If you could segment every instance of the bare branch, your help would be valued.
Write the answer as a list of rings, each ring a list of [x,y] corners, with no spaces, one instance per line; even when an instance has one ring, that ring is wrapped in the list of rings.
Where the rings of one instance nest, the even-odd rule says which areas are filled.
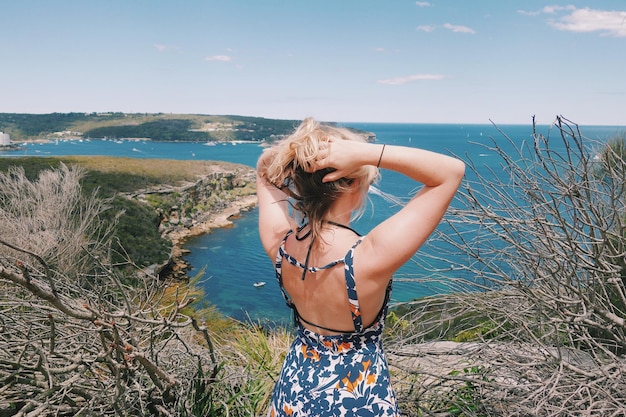
[[[558,117],[552,127],[554,135],[543,136],[534,125],[532,140],[509,137],[500,129],[505,141],[492,139],[490,144],[475,144],[484,147],[484,153],[498,156],[498,165],[490,157],[488,167],[467,160],[470,174],[444,224],[417,261],[426,266],[429,260],[439,265],[446,259],[467,259],[467,264],[448,269],[426,269],[439,289],[450,288],[446,296],[416,301],[401,307],[404,314],[393,317],[391,362],[404,370],[417,369],[407,380],[409,392],[420,392],[421,413],[436,412],[438,404],[449,408],[460,407],[465,415],[552,416],[577,415],[621,415],[626,399],[626,162],[626,138],[608,145],[583,137],[578,127],[563,117]],[[457,340],[439,353],[438,367],[431,367],[425,359],[435,340]],[[467,339],[481,347],[461,355],[455,354]]]
[[[95,195],[85,196],[81,193],[80,181],[83,170],[63,166],[58,170],[42,172],[37,181],[29,181],[19,167],[0,174],[0,277],[0,414],[27,416],[89,415],[178,415],[189,407],[185,400],[196,378],[204,378],[205,370],[214,379],[218,366],[208,330],[195,331],[196,321],[182,312],[193,303],[193,298],[182,292],[172,300],[162,296],[167,284],[154,277],[137,272],[126,276],[109,261],[111,231],[98,219],[106,204]]]

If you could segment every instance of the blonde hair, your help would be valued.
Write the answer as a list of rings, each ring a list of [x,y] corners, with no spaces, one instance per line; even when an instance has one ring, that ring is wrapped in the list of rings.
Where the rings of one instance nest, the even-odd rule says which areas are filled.
[[[271,148],[272,156],[260,174],[265,180],[284,191],[292,200],[292,207],[301,214],[303,221],[308,221],[314,243],[323,225],[325,216],[333,203],[344,193],[353,190],[353,183],[357,181],[361,194],[361,206],[357,212],[362,212],[364,202],[370,185],[379,178],[379,169],[373,166],[364,165],[342,178],[332,182],[322,182],[323,177],[335,168],[327,168],[314,172],[307,172],[310,165],[314,160],[320,149],[320,145],[330,139],[337,140],[351,140],[363,142],[367,142],[367,138],[348,129],[322,124],[311,118],[306,118],[292,134],[285,139],[277,143]]]

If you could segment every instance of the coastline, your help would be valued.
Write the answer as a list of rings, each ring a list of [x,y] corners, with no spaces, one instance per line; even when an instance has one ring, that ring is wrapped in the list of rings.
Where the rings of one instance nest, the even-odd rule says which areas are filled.
[[[208,234],[214,229],[231,227],[233,223],[232,219],[239,217],[242,213],[253,209],[257,204],[257,198],[256,194],[240,196],[231,202],[224,209],[216,212],[210,211],[200,214],[191,226],[178,225],[169,229],[164,232],[163,236],[171,241],[172,247],[170,258],[166,263],[156,270],[157,274],[165,270],[171,270],[165,275],[177,278],[184,278],[189,267],[188,262],[184,260],[184,255],[191,252],[183,247],[187,239]]]

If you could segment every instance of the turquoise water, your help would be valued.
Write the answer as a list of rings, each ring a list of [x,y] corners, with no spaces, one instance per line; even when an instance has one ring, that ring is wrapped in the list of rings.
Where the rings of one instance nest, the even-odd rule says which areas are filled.
[[[191,265],[190,275],[201,274],[207,301],[216,306],[223,313],[241,320],[249,319],[274,322],[288,322],[289,313],[275,281],[272,262],[264,255],[258,236],[256,210],[250,210],[235,220],[232,228],[218,229],[209,234],[188,241],[186,247],[192,252],[186,257]],[[255,144],[205,146],[198,143],[162,143],[146,141],[120,141],[86,140],[23,145],[21,150],[0,153],[0,157],[22,156],[81,155],[101,155],[188,160],[215,160],[241,163],[254,166],[263,148]],[[479,166],[497,171],[500,161],[496,155],[480,144],[489,144],[492,139],[505,148],[510,144],[493,125],[387,124],[351,123],[350,126],[374,132],[380,143],[414,146],[445,153],[452,153],[466,160],[470,159]],[[441,287],[420,279],[428,276],[429,272],[417,262],[409,262],[397,272],[392,301],[405,301],[443,291]],[[364,235],[377,223],[398,209],[378,195],[372,195],[366,213],[354,226]],[[400,197],[406,197],[415,191],[416,184],[393,172],[384,171],[382,180],[378,186],[384,192]],[[506,125],[498,127],[517,144],[532,140],[532,125]],[[624,128],[595,126],[581,127],[582,135],[593,140],[602,140],[624,131]],[[545,135],[552,134],[556,148],[561,144],[556,133],[547,126],[540,126],[537,130]],[[434,267],[446,268],[457,263],[463,263],[464,259],[447,259]],[[265,281],[267,285],[260,287],[252,286],[256,281]],[[467,180],[472,179],[469,172]]]

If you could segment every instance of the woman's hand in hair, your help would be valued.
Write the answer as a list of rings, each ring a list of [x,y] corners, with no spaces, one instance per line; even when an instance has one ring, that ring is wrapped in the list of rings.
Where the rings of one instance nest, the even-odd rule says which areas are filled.
[[[324,176],[322,182],[331,182],[350,175],[356,170],[364,165],[376,165],[380,151],[381,145],[377,145],[349,140],[334,139],[330,139],[321,145],[319,153],[311,164],[311,171],[317,171],[326,168],[334,168],[334,171]]]

